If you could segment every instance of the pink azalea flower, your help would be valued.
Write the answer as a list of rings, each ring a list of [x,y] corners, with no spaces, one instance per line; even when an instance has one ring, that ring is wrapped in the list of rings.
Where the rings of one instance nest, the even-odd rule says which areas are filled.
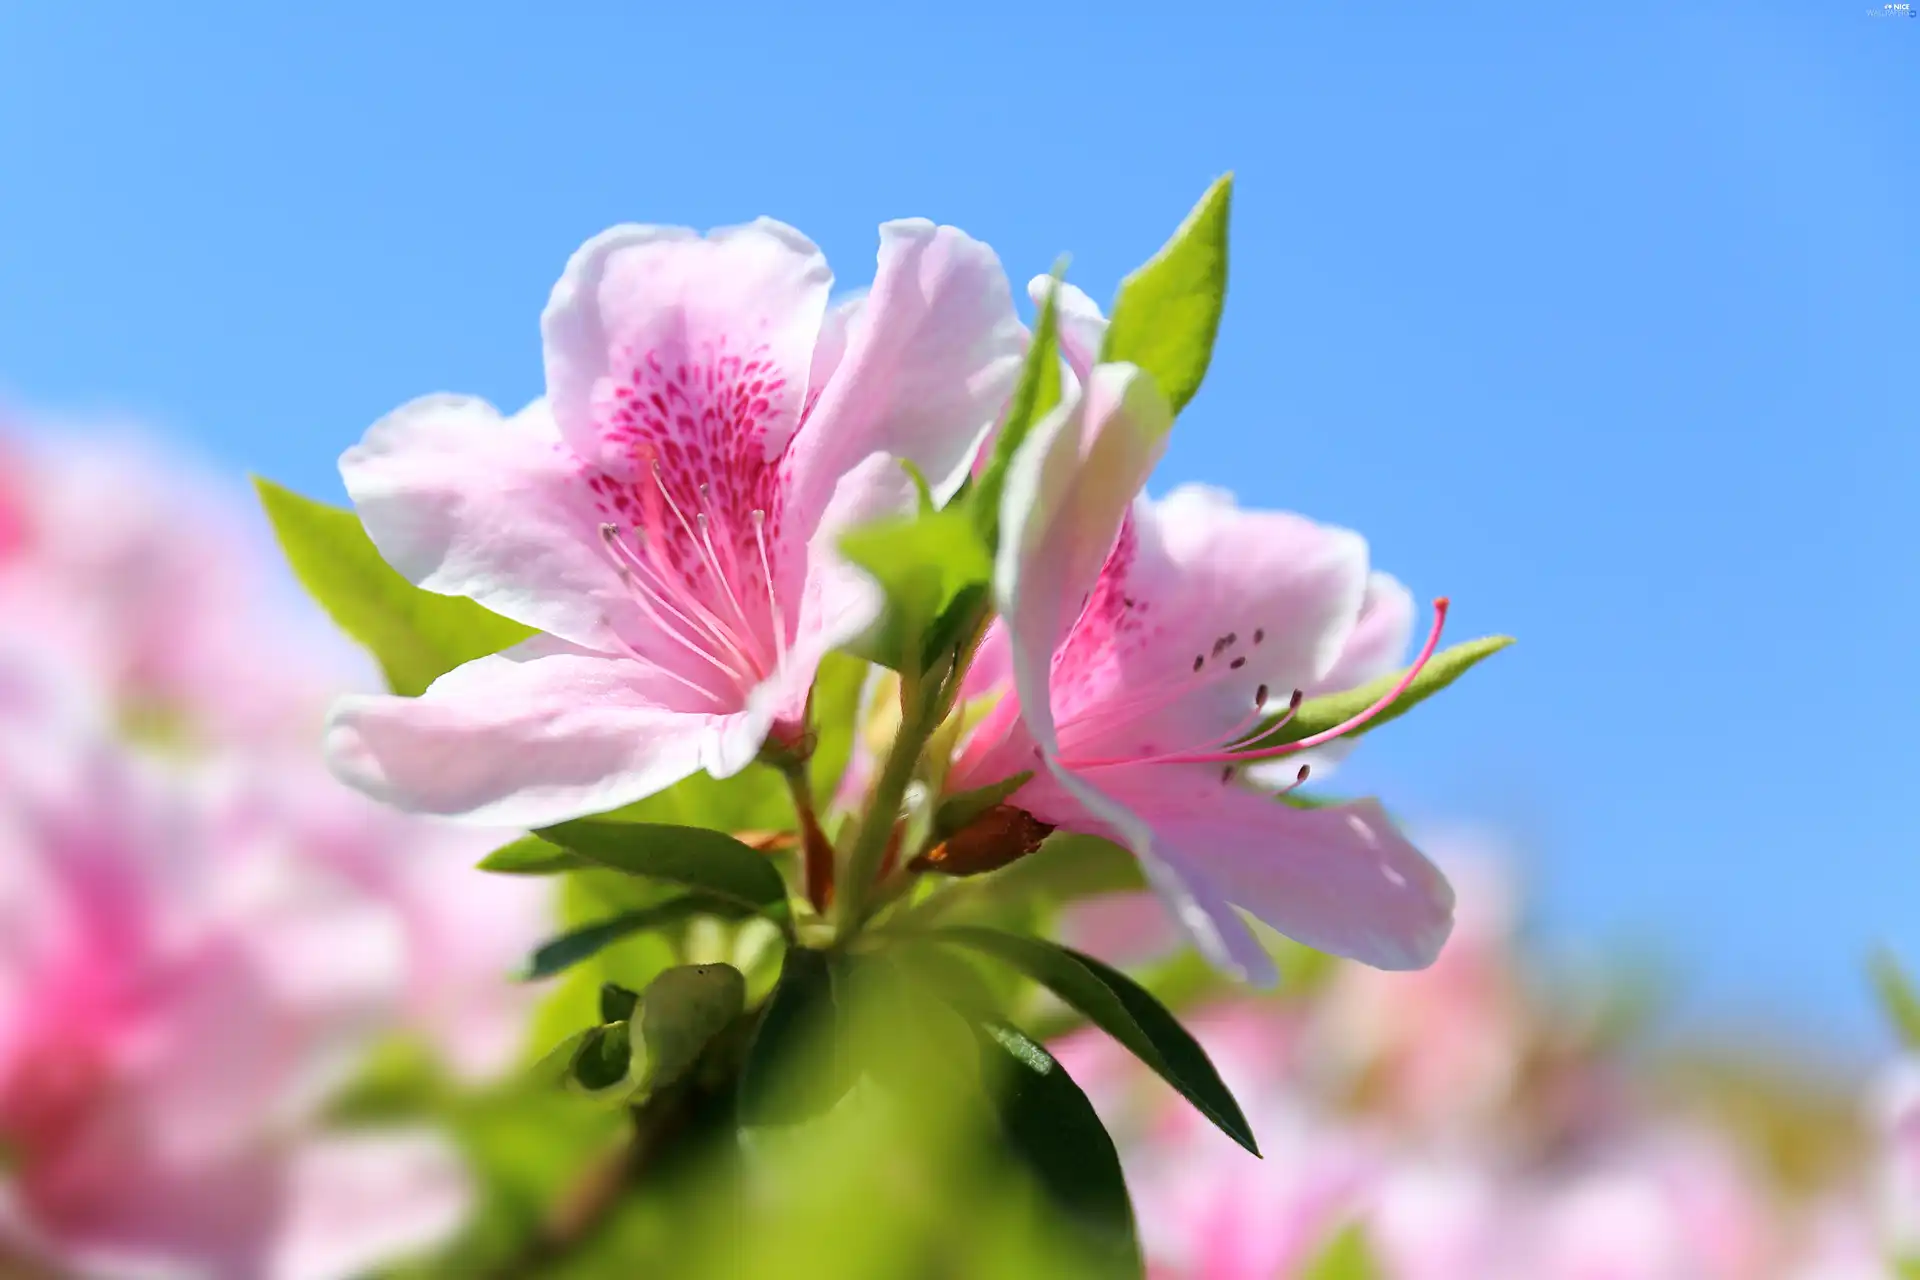
[[[878,591],[834,553],[838,531],[912,503],[902,459],[915,463],[942,494],[956,488],[1009,394],[1027,340],[996,257],[962,232],[916,220],[884,224],[876,280],[865,298],[828,310],[829,271],[819,250],[793,229],[768,220],[699,236],[685,229],[624,226],[595,237],[572,258],[543,316],[548,397],[508,419],[476,400],[442,396],[411,403],[377,425],[342,460],[343,476],[372,538],[391,563],[424,589],[468,597],[545,634],[444,675],[420,699],[350,698],[335,710],[327,746],[339,776],[397,807],[512,825],[539,825],[628,804],[702,769],[726,777],[751,763],[765,740],[796,734],[819,658],[872,624]]]
[[[9,854],[0,868],[0,1140],[11,1157],[0,1187],[0,1249],[55,1264],[63,1274],[285,1280],[342,1278],[444,1239],[464,1217],[468,1190],[457,1157],[441,1139],[417,1132],[326,1133],[312,1126],[314,1109],[397,1005],[404,975],[393,913],[360,895],[330,891],[276,842],[235,819],[236,794],[99,744],[80,743],[40,725],[0,727],[0,844]]]
[[[1274,694],[1322,688],[1355,639],[1370,591],[1366,548],[1359,536],[1289,515],[1241,511],[1220,491],[1186,486],[1158,503],[1137,496],[1162,449],[1171,418],[1151,381],[1129,366],[1085,366],[1097,342],[1078,303],[1063,306],[1063,349],[1079,384],[1023,445],[1008,478],[995,585],[1001,617],[971,678],[970,697],[991,692],[992,673],[1005,670],[1011,690],[966,742],[949,783],[958,791],[1035,769],[1013,801],[1047,824],[1115,839],[1130,848],[1179,923],[1213,962],[1258,984],[1276,980],[1271,959],[1236,913],[1236,906],[1305,944],[1384,968],[1418,968],[1432,961],[1450,929],[1452,894],[1441,874],[1397,833],[1376,802],[1299,811],[1240,781],[1240,767],[1321,746],[1365,719],[1276,751],[1252,751],[1239,744],[1265,720]],[[1438,624],[1419,661],[1438,643]]]

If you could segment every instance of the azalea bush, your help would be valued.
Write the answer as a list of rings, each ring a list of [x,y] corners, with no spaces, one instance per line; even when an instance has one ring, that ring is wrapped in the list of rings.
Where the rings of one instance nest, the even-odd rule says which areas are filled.
[[[547,394],[509,417],[475,398],[436,394],[397,408],[340,457],[351,511],[258,479],[258,497],[292,574],[360,654],[306,625],[221,499],[153,454],[51,432],[0,450],[0,1275],[326,1280],[349,1277],[1090,1275],[1474,1278],[1876,1276],[1920,1245],[1917,1089],[1894,1067],[1856,1107],[1851,1080],[1774,1086],[1649,1049],[1631,984],[1547,973],[1517,950],[1515,884],[1475,840],[1408,836],[1381,802],[1337,794],[1343,756],[1509,643],[1500,635],[1443,645],[1447,600],[1424,612],[1354,534],[1196,484],[1145,494],[1175,423],[1206,375],[1226,296],[1230,181],[1222,179],[1102,310],[1058,269],[1032,280],[1022,308],[995,253],[959,230],[917,220],[883,224],[872,287],[840,300],[819,250],[790,226],[612,228],[567,262],[541,320]],[[1891,959],[1877,970],[1894,1021],[1920,1049],[1920,1001]]]

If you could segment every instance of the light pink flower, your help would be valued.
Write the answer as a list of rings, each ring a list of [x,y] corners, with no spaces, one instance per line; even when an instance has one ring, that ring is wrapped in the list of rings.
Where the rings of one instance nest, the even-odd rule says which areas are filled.
[[[900,460],[913,461],[943,495],[957,487],[1010,392],[1026,342],[997,258],[962,232],[917,220],[884,224],[876,280],[865,298],[828,310],[829,271],[820,252],[797,231],[767,219],[701,237],[685,229],[624,226],[599,235],[573,256],[543,316],[548,397],[508,419],[476,400],[442,396],[411,403],[377,425],[342,460],[343,476],[373,540],[400,571],[427,590],[467,597],[546,633],[442,676],[420,699],[350,698],[334,712],[328,754],[341,778],[401,808],[513,825],[538,825],[614,807],[647,796],[701,769],[725,777],[750,764],[766,739],[795,733],[820,656],[869,626],[879,606],[875,587],[834,552],[839,530],[907,507],[913,492]]]
[[[1880,1147],[1875,1189],[1877,1217],[1884,1244],[1897,1256],[1920,1255],[1920,1059],[1909,1055],[1893,1063],[1874,1081],[1868,1097],[1869,1120]]]
[[[1458,892],[1456,927],[1432,967],[1416,974],[1389,974],[1359,966],[1341,966],[1315,1012],[1314,1043],[1329,1067],[1345,1077],[1367,1076],[1374,1092],[1372,1103],[1406,1125],[1434,1135],[1478,1133],[1483,1138],[1499,1112],[1512,1102],[1531,1028],[1514,950],[1514,894],[1509,871],[1492,854],[1484,837],[1437,835],[1425,840]]]
[[[311,743],[328,695],[355,671],[349,661],[330,661],[326,647],[294,622],[293,605],[261,554],[265,530],[249,520],[235,496],[135,433],[55,423],[34,436],[0,443],[0,644],[39,649],[47,669],[58,668],[99,701],[106,716],[164,724],[170,733],[203,745],[244,742],[251,750]]]
[[[0,726],[0,846],[8,851],[0,870],[0,1138],[12,1157],[0,1197],[0,1237],[11,1250],[45,1258],[78,1275],[184,1275],[222,1280],[317,1280],[348,1275],[444,1238],[464,1216],[467,1188],[457,1159],[442,1140],[416,1133],[329,1134],[312,1128],[313,1110],[393,1012],[403,990],[401,935],[392,912],[360,895],[333,890],[235,814],[236,792],[36,725],[30,736]]]
[[[1063,348],[1077,375],[1061,407],[1035,428],[1009,470],[995,580],[1001,619],[984,648],[979,672],[1006,670],[1012,689],[967,741],[949,784],[958,791],[1034,769],[1038,771],[1011,801],[1054,826],[1109,837],[1131,848],[1177,920],[1211,961],[1256,983],[1274,981],[1273,962],[1233,909],[1239,907],[1302,943],[1384,968],[1418,968],[1432,961],[1449,929],[1453,896],[1444,879],[1395,829],[1375,802],[1297,811],[1239,780],[1238,768],[1269,756],[1236,745],[1260,726],[1277,694],[1323,688],[1355,639],[1370,590],[1366,548],[1359,536],[1287,514],[1241,511],[1220,491],[1190,485],[1157,502],[1137,496],[1162,449],[1170,422],[1167,406],[1148,378],[1128,366],[1084,367],[1095,338],[1074,318],[1079,306],[1065,308]],[[1370,646],[1395,629],[1385,621],[1361,636]],[[972,695],[984,694],[989,676],[970,672]],[[1286,755],[1310,749],[1336,732],[1283,749]]]
[[[537,879],[483,875],[473,865],[513,833],[417,818],[375,804],[316,769],[285,772],[271,789],[257,786],[245,820],[262,839],[276,839],[296,858],[390,913],[400,932],[405,980],[396,1027],[423,1040],[461,1080],[477,1083],[502,1074],[518,1060],[541,990],[512,980],[514,972],[555,929],[554,885]]]

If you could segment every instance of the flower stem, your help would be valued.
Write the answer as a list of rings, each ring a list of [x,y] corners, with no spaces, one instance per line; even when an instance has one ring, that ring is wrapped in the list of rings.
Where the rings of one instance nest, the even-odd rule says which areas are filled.
[[[876,882],[904,800],[929,734],[938,723],[938,711],[944,671],[934,671],[922,676],[902,675],[902,720],[885,765],[871,797],[870,804],[848,858],[838,898],[840,934],[845,936],[860,928],[869,913]]]
[[[834,850],[819,822],[814,807],[805,761],[781,767],[800,825],[802,853],[802,890],[815,910],[823,914],[829,909],[835,898],[834,867]]]

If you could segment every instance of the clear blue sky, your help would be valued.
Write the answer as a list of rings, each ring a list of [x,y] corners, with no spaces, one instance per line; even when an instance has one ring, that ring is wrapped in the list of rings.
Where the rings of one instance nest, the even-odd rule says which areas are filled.
[[[1651,937],[1689,968],[1695,1008],[1711,1014],[1788,1004],[1821,1035],[1871,1031],[1857,961],[1871,939],[1891,938],[1920,962],[1916,645],[1920,624],[1920,21],[1869,17],[1867,0],[1489,6],[1235,3],[1110,4],[658,5],[8,5],[0,9],[0,379],[26,404],[123,406],[192,442],[217,463],[337,495],[332,459],[384,410],[422,391],[458,388],[514,406],[540,390],[537,311],[571,248],[616,220],[718,225],[769,212],[815,236],[851,284],[869,276],[877,221],[922,213],[988,238],[1020,279],[1070,250],[1073,278],[1104,299],[1219,170],[1238,170],[1231,304],[1209,383],[1184,418],[1163,481],[1205,479],[1366,532],[1378,559],[1424,595],[1451,594],[1459,635],[1510,630],[1522,643],[1440,701],[1373,738],[1342,783],[1378,789],[1405,812],[1502,821],[1536,854],[1542,927],[1592,942]]]

